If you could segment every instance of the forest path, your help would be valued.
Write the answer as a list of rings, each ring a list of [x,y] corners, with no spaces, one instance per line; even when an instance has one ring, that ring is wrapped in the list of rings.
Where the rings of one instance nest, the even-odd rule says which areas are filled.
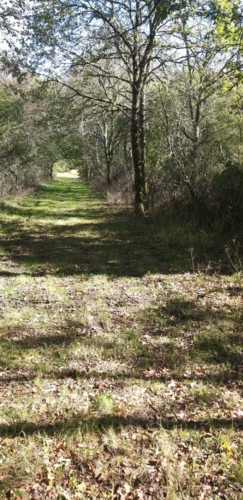
[[[241,275],[230,277],[189,273],[185,266],[179,271],[179,258],[156,234],[153,218],[138,219],[128,210],[110,206],[90,188],[71,178],[60,178],[52,184],[43,185],[37,193],[6,203],[0,218],[1,227],[0,310],[0,499],[22,498],[27,500],[96,499],[206,499],[213,498],[241,499],[243,491],[243,420],[242,343],[243,293]]]
[[[2,227],[4,258],[11,255],[11,263],[7,262],[7,268],[14,267],[23,266],[28,274],[41,274],[70,275],[83,273],[102,274],[114,276],[141,276],[148,272],[160,272],[167,269],[171,265],[166,260],[166,253],[161,245],[157,245],[154,236],[154,228],[152,220],[145,218],[137,219],[130,210],[116,208],[110,205],[90,187],[86,186],[74,177],[67,174],[59,177],[54,183],[43,185],[37,193],[27,198],[20,199],[6,206],[7,211],[3,214]],[[190,263],[187,258],[187,266],[189,269]],[[3,262],[0,270],[4,271]],[[169,261],[173,256],[173,252],[169,257]]]

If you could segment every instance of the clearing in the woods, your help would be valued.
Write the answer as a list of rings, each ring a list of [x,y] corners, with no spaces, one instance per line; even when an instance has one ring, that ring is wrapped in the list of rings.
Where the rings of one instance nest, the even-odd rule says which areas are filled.
[[[129,210],[111,206],[90,188],[71,178],[61,178],[52,184],[42,186],[37,193],[5,203],[1,206],[0,282],[0,498],[37,500],[102,499],[232,500],[243,498],[243,392],[242,317],[243,293],[241,272],[230,274],[222,271],[219,259],[212,264],[209,258],[211,241],[206,242],[203,234],[196,237],[178,225],[177,233],[170,220],[165,226],[155,217],[136,218]],[[237,250],[231,254],[237,269]]]

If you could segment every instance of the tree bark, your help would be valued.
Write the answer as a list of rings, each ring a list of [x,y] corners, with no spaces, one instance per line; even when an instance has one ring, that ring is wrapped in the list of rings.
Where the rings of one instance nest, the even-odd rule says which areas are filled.
[[[144,214],[144,178],[143,174],[145,165],[143,165],[143,160],[141,152],[141,110],[142,84],[141,63],[139,55],[139,36],[140,14],[140,0],[136,0],[136,9],[135,22],[133,34],[132,72],[133,77],[132,92],[132,102],[131,125],[131,143],[133,160],[135,183],[135,213],[142,215]]]
[[[146,143],[145,122],[145,88],[143,87],[141,91],[140,97],[139,108],[139,117],[140,139],[140,145],[141,163],[142,167],[143,185],[143,191],[144,199],[147,199],[148,191],[147,179],[146,156]]]
[[[131,128],[131,140],[133,163],[134,168],[135,184],[135,213],[143,215],[144,213],[144,181],[142,160],[141,156],[140,139],[139,114],[139,103],[140,95],[139,91],[134,84],[133,93],[132,113]]]

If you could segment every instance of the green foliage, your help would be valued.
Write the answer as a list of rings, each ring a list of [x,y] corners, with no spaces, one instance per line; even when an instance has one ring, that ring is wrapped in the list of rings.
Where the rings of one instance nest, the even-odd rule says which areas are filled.
[[[212,188],[216,212],[216,218],[223,220],[225,227],[229,227],[233,224],[238,224],[242,221],[243,205],[243,171],[238,165],[228,164],[222,172],[215,174],[213,181]]]
[[[220,0],[208,1],[203,4],[199,1],[138,2],[137,10],[119,2],[87,2],[73,5],[69,2],[39,0],[34,2],[31,14],[23,18],[24,35],[16,48],[20,64],[27,64],[34,72],[38,65],[50,75],[51,85],[42,80],[27,78],[25,82],[2,85],[0,128],[3,140],[1,157],[8,168],[1,171],[2,181],[8,191],[27,185],[35,185],[41,177],[51,177],[53,168],[62,163],[78,169],[83,179],[98,181],[103,188],[108,188],[108,195],[127,202],[136,191],[136,204],[143,213],[144,198],[148,187],[147,208],[152,209],[160,205],[193,212],[202,224],[210,223],[217,213],[221,219],[237,222],[241,207],[242,123],[241,110],[242,88],[239,82],[241,71],[239,54],[241,50],[240,2]],[[1,8],[2,15],[20,16],[21,10],[13,0],[10,9]],[[227,173],[229,164],[240,166],[238,172]]]

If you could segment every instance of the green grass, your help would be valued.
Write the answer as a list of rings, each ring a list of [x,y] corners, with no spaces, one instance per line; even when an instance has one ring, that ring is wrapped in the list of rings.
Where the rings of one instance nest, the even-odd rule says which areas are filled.
[[[34,195],[8,202],[0,216],[0,382],[0,499],[114,499],[219,499],[242,499],[243,490],[242,313],[243,286],[241,273],[230,275],[225,261],[225,273],[219,273],[219,266],[208,274],[208,261],[217,262],[221,251],[209,232],[198,232],[155,217],[136,218],[130,210],[111,206],[92,189],[73,179],[65,179],[41,187]],[[189,247],[193,248],[196,256],[192,263]]]

